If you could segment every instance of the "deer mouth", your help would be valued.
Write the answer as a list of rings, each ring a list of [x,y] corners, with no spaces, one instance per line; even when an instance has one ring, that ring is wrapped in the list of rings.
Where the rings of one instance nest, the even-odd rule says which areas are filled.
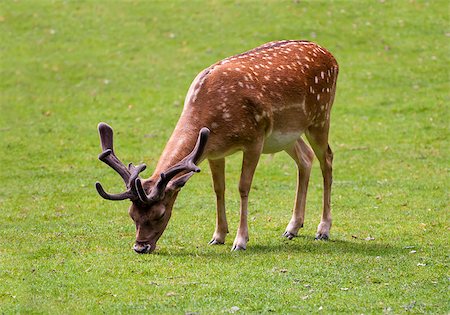
[[[136,253],[141,254],[146,254],[150,253],[154,251],[156,247],[155,245],[148,244],[144,244],[136,242],[134,246],[133,245],[133,249]]]

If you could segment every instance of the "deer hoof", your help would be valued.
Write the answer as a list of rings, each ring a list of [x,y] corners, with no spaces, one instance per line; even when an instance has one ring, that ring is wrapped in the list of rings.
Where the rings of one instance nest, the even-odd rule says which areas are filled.
[[[238,245],[233,245],[232,249],[230,250],[233,251],[237,251],[246,250],[246,247]]]
[[[325,240],[323,241],[329,240],[329,235],[327,234],[317,233],[315,239],[316,240]]]
[[[291,240],[295,237],[298,236],[288,231],[285,231],[282,236],[290,240]]]
[[[218,241],[218,240],[213,238],[208,244],[211,245],[224,245],[224,242]]]

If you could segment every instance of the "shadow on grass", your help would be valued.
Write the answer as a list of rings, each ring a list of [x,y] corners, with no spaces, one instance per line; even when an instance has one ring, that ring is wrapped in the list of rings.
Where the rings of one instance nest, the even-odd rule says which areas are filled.
[[[305,236],[300,236],[296,239],[303,239],[303,241],[299,242],[295,240],[289,241],[282,241],[277,244],[256,244],[249,247],[249,250],[259,254],[270,252],[280,253],[299,252],[321,254],[349,253],[370,256],[382,256],[394,254],[401,252],[401,248],[388,244],[363,241],[351,241],[336,239],[338,240],[318,241],[313,238]]]
[[[339,239],[334,239],[326,241],[318,241],[311,237],[305,236],[300,236],[291,241],[281,238],[276,241],[272,240],[272,242],[263,244],[259,243],[255,244],[249,243],[246,251],[230,253],[231,244],[221,245],[214,249],[207,247],[211,245],[198,246],[194,251],[189,251],[188,247],[173,252],[167,249],[163,249],[154,254],[164,256],[181,256],[218,257],[223,258],[225,254],[230,256],[239,255],[252,256],[278,253],[281,254],[302,253],[309,254],[328,254],[332,255],[341,254],[352,254],[364,256],[395,256],[404,253],[403,247],[394,246],[391,244],[369,241],[365,241],[359,240],[351,241]]]

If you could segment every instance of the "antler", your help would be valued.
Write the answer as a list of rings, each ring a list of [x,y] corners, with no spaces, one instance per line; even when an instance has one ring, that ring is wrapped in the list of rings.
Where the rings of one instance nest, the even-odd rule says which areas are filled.
[[[99,135],[100,135],[101,144],[103,151],[97,158],[115,170],[122,178],[126,185],[127,189],[126,191],[118,194],[110,194],[105,191],[100,183],[96,181],[96,188],[101,197],[110,200],[119,200],[130,199],[133,201],[139,201],[140,199],[135,184],[135,182],[141,172],[145,170],[146,166],[145,164],[135,166],[131,163],[126,167],[117,157],[114,152],[113,145],[113,129],[105,123],[101,122],[98,126]]]
[[[160,174],[160,178],[148,196],[143,188],[140,178],[135,178],[135,185],[137,189],[137,192],[141,201],[147,204],[163,199],[165,189],[168,183],[177,175],[183,172],[191,173],[194,172],[200,172],[200,168],[196,165],[204,151],[210,132],[208,128],[205,127],[200,130],[196,144],[192,152],[178,163]]]

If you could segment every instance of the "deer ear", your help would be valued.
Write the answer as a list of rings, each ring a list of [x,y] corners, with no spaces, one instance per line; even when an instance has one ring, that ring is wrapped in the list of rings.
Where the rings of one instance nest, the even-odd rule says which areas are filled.
[[[168,184],[167,190],[174,191],[179,191],[186,183],[195,173],[196,172],[190,172],[180,177],[175,179]]]

